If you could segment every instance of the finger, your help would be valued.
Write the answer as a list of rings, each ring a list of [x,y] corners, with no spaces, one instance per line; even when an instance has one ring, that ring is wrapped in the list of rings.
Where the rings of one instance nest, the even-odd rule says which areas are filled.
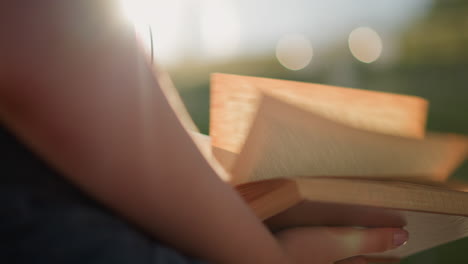
[[[388,250],[393,249],[402,245],[405,244],[408,239],[408,232],[399,228],[369,228],[365,229],[349,228],[327,228],[326,230],[329,234],[329,239],[337,244],[337,248],[336,255],[337,259],[341,259],[364,254],[384,252]]]
[[[335,262],[335,264],[367,264],[369,263],[365,257],[361,256],[355,256],[357,257],[353,257],[338,261],[339,262]]]
[[[365,257],[368,263],[374,263],[372,264],[383,263],[392,264],[396,264],[400,263],[401,260],[398,258],[375,258]]]
[[[357,256],[335,262],[335,264],[368,264],[372,263],[375,264],[379,263],[396,264],[400,263],[400,259],[396,258],[373,258],[362,256]]]
[[[319,227],[311,228],[303,227],[282,231],[285,233],[279,235],[282,239],[287,241],[288,249],[301,260],[305,260],[313,255],[317,258],[319,258],[323,261],[318,263],[331,263],[338,260],[349,258],[355,256],[383,252],[397,247],[405,243],[408,238],[408,234],[405,230],[398,228],[374,228],[362,229],[347,227]]]

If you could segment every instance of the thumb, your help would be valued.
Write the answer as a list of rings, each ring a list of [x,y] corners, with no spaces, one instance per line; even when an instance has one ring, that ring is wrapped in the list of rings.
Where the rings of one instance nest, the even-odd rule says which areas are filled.
[[[356,256],[354,257],[348,258],[334,263],[337,264],[360,264],[377,263],[396,264],[400,263],[400,259],[396,258],[372,258],[361,256]]]
[[[336,254],[345,257],[366,254],[383,252],[392,249],[396,248],[406,243],[409,236],[407,231],[399,228],[369,228],[365,229],[351,228],[328,228],[328,234],[327,236],[330,241],[336,241],[337,245],[337,250]]]
[[[347,227],[316,227],[312,228],[304,227],[281,231],[277,235],[280,241],[284,246],[287,252],[300,263],[311,263],[311,260],[315,260],[315,263],[329,263],[354,256],[373,253],[383,252],[395,248],[404,244],[408,238],[408,232],[399,228],[371,228],[363,229]]]

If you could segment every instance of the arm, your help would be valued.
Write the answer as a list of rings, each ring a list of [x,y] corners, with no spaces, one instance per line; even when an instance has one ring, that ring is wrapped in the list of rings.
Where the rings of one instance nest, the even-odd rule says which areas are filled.
[[[68,178],[94,197],[161,239],[186,252],[220,263],[285,263],[285,258],[278,244],[230,187],[222,182],[200,153],[170,107],[157,82],[135,45],[134,34],[115,18],[104,12],[107,6],[93,11],[92,16],[102,16],[100,20],[81,21],[87,14],[71,14],[86,8],[82,1],[67,1],[67,6],[56,1],[47,1],[49,8],[43,6],[44,14],[28,14],[29,10],[21,10],[28,21],[14,20],[18,35],[11,39],[10,54],[14,53],[10,61],[17,80],[1,88],[1,119],[36,151],[57,168]],[[22,48],[20,42],[29,43]],[[65,21],[65,17],[77,20]]]
[[[132,31],[113,15],[111,1],[83,1],[45,0],[40,2],[41,8],[34,7],[34,1],[0,0],[0,34],[4,37],[0,49],[3,64],[9,67],[2,69],[0,92],[0,119],[34,150],[90,195],[145,229],[156,237],[187,253],[218,263],[290,263],[287,254],[299,256],[306,263],[327,255],[326,261],[389,248],[393,231],[387,230],[372,236],[371,244],[384,245],[377,248],[366,246],[355,250],[341,249],[339,236],[334,236],[329,245],[330,253],[326,250],[308,251],[308,242],[312,239],[316,243],[321,241],[320,232],[286,231],[277,240],[268,232],[231,188],[220,180],[213,169],[201,155],[168,103],[158,83],[136,47]],[[362,241],[367,241],[363,231],[356,236],[364,235]]]

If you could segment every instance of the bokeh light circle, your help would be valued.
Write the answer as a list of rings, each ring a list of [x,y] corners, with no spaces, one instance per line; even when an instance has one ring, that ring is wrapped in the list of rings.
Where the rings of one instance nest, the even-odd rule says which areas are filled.
[[[380,56],[382,52],[383,48],[382,40],[376,31],[371,28],[367,27],[360,27],[353,30],[350,34],[348,40],[349,48],[354,57],[358,60],[365,63],[371,63],[377,60]]]
[[[299,70],[305,68],[311,61],[313,54],[313,49],[311,43],[304,35],[298,34],[284,35],[278,42],[276,48],[276,56],[281,65],[288,69],[293,70]]]

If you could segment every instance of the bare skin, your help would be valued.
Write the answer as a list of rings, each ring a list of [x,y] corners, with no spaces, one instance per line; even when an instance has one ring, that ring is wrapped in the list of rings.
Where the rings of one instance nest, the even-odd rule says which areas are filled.
[[[159,239],[185,253],[217,263],[329,263],[366,253],[381,252],[395,247],[393,235],[403,230],[387,228],[363,230],[348,228],[306,228],[287,230],[274,236],[261,223],[231,187],[220,180],[217,173],[203,157],[172,109],[134,40],[134,34],[115,11],[113,1],[44,0],[37,1],[0,0],[0,32],[2,39],[0,50],[0,120],[27,144],[67,178],[92,196]],[[352,233],[357,242],[352,249],[346,246],[345,239]],[[339,263],[359,263],[366,260],[353,258]]]

